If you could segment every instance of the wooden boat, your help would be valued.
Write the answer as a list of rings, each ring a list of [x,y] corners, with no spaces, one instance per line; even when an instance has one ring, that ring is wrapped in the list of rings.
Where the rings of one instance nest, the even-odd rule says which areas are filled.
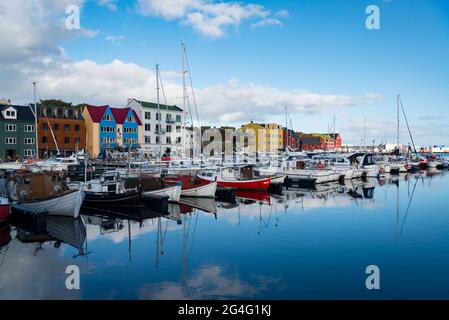
[[[150,198],[156,196],[164,196],[168,197],[169,202],[179,202],[181,194],[182,183],[178,182],[174,185],[158,189],[147,191],[142,191],[141,194],[143,198]]]
[[[126,189],[124,182],[120,178],[120,173],[116,171],[110,171],[102,174],[99,179],[92,180],[85,183],[73,182],[68,184],[68,188],[76,190],[80,188],[85,192],[85,199],[84,201],[86,205],[100,206],[121,205],[132,205],[137,203],[140,199],[140,195],[137,188]]]
[[[168,185],[165,184],[160,176],[152,174],[141,174],[131,177],[127,178],[125,181],[125,186],[128,188],[132,187],[136,187],[140,193],[142,198],[163,197],[168,197],[170,202],[178,202],[180,198],[181,192],[181,183],[177,183]]]
[[[85,195],[82,189],[76,190],[66,190],[60,174],[54,172],[46,173],[43,172],[33,173],[26,171],[18,171],[11,174],[7,179],[7,187],[9,195],[12,201],[12,207],[18,210],[29,212],[44,212],[50,215],[57,215],[77,217]]]
[[[3,196],[0,196],[0,223],[1,223],[7,220],[11,212],[11,204],[8,198]]]
[[[207,181],[199,179],[194,175],[179,175],[177,176],[167,176],[163,178],[164,183],[168,184],[172,184],[177,182],[181,182],[182,184],[181,192],[181,196],[192,197],[215,197],[215,193],[217,188],[217,181]]]
[[[267,190],[269,187],[271,181],[271,177],[265,178],[256,178],[254,175],[252,166],[246,166],[242,167],[231,167],[219,168],[213,171],[204,171],[200,172],[197,176],[200,180],[207,181],[217,181],[217,186],[225,188],[231,188],[247,190]]]

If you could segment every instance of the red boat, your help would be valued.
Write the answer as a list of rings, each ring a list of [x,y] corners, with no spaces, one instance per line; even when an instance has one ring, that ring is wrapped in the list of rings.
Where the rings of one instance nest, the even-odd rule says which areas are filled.
[[[269,186],[270,186],[271,178],[259,178],[254,176],[252,165],[239,168],[239,167],[220,168],[214,171],[206,171],[198,173],[198,178],[202,180],[209,181],[217,181],[218,187],[232,188],[244,190],[268,190]]]
[[[11,212],[11,203],[10,203],[8,198],[0,196],[0,223],[7,220]]]

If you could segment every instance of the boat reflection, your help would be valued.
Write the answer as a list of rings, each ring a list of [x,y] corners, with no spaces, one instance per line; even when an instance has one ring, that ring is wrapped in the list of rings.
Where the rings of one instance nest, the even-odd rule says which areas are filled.
[[[41,250],[43,250],[43,243],[52,243],[55,248],[59,248],[62,243],[66,244],[78,250],[78,255],[73,257],[86,255],[87,251],[84,246],[87,236],[85,224],[81,217],[75,218],[64,216],[54,216],[42,214],[33,215],[16,213],[11,216],[11,224],[16,228],[16,238],[23,243],[36,243],[35,255]]]

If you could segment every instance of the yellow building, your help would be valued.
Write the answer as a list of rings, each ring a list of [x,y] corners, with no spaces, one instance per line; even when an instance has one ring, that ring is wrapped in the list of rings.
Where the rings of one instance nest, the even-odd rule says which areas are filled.
[[[273,152],[283,148],[283,130],[282,126],[274,123],[255,123],[251,121],[250,123],[241,126],[240,130],[241,130],[243,134],[240,142],[246,152],[250,153],[259,152]]]

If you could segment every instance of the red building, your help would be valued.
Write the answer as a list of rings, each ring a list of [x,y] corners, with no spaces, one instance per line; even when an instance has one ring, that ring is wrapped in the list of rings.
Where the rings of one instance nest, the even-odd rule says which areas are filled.
[[[300,133],[300,143],[299,141],[300,146],[299,149],[303,151],[326,150],[332,150],[341,148],[342,142],[341,136],[338,133],[334,134],[322,134],[314,133],[310,134]]]
[[[300,146],[300,135],[296,132],[290,129],[287,130],[284,126],[283,131],[283,146],[284,150],[287,146],[291,150],[298,150]]]

